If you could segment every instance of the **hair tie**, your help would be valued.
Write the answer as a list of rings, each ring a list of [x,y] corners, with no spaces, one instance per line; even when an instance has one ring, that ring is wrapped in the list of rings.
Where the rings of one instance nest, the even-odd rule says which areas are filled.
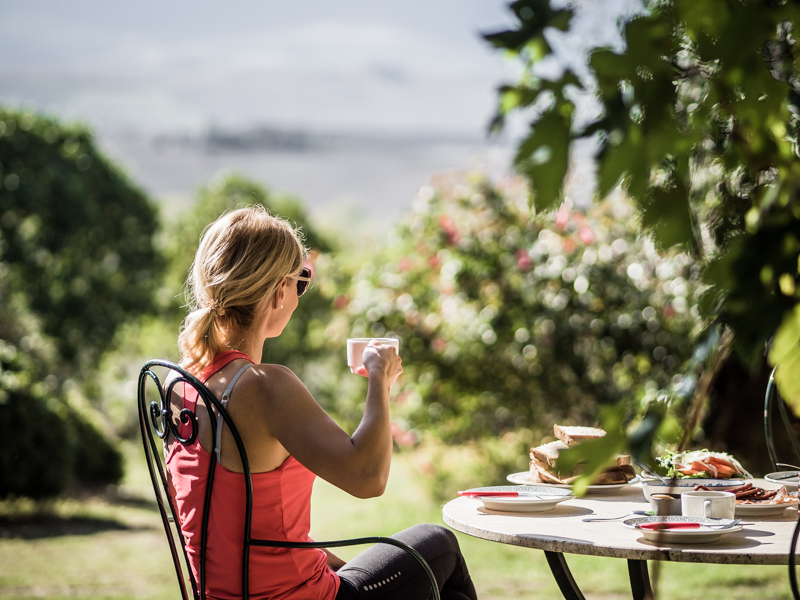
[[[219,299],[214,299],[207,307],[212,314],[216,317],[218,316],[222,316],[225,314],[225,310],[222,306],[222,304]]]

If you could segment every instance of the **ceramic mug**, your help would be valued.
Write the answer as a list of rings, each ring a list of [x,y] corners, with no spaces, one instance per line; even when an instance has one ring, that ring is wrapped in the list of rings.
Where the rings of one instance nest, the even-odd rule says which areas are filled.
[[[350,368],[351,372],[355,373],[363,364],[363,354],[366,347],[374,340],[377,344],[384,345],[390,345],[399,353],[400,340],[396,338],[349,338],[347,341],[347,363]]]
[[[706,491],[699,490],[686,492],[681,494],[681,515],[688,516],[721,519],[733,519],[735,512],[735,494],[730,492],[716,491]]]
[[[681,498],[679,494],[655,493],[650,495],[649,501],[652,509],[655,516],[660,516],[681,515]]]

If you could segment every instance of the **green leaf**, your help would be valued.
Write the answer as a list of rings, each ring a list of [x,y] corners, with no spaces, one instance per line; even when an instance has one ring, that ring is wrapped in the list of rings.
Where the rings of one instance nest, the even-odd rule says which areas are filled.
[[[677,184],[669,189],[656,188],[651,190],[649,199],[642,204],[642,226],[649,231],[657,248],[663,251],[675,246],[695,251],[697,246],[694,231],[694,219],[693,212],[688,199],[689,193],[681,184]]]
[[[630,154],[628,145],[623,143],[622,145],[615,147],[608,147],[602,154],[598,170],[598,192],[601,198],[605,198],[620,182],[625,174],[628,173],[631,163]]]
[[[549,0],[518,0],[509,6],[519,20],[519,29],[506,30],[483,35],[484,38],[498,48],[520,51],[532,40],[536,38],[544,39],[543,34],[544,30],[549,27],[564,30],[568,29],[573,13],[570,9],[552,9]]]
[[[778,366],[790,360],[793,354],[800,351],[800,305],[790,313],[786,315],[774,338],[769,357],[771,363]]]
[[[530,179],[533,192],[533,204],[538,211],[546,211],[557,207],[561,202],[563,185],[568,166],[570,118],[561,114],[555,109],[546,113],[536,122],[531,133],[521,145],[515,158],[515,166]]]
[[[800,415],[800,305],[786,315],[777,332],[769,356],[770,362],[777,367],[775,378],[780,394],[796,415]]]

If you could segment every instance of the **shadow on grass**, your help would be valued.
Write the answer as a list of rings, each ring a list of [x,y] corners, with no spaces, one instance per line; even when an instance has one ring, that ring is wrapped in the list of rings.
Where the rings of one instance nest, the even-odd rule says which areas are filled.
[[[126,524],[118,520],[98,517],[77,516],[71,517],[62,517],[51,515],[28,515],[24,516],[0,516],[0,539],[21,539],[30,540],[50,538],[63,536],[90,535],[111,531],[122,531],[127,532],[152,530],[153,527]]]
[[[154,497],[145,497],[138,495],[126,494],[106,495],[106,501],[111,505],[157,512],[158,510],[158,505]]]

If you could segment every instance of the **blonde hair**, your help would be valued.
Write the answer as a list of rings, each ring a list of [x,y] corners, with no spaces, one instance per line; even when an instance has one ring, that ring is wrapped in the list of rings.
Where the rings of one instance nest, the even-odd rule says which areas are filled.
[[[260,204],[223,214],[203,232],[187,282],[187,289],[190,311],[185,320],[178,340],[182,367],[196,371],[208,364],[222,350],[223,336],[223,325],[230,330],[244,331],[252,325],[260,305],[271,300],[284,279],[298,276],[307,257],[307,251],[297,230],[284,219],[272,215]]]

